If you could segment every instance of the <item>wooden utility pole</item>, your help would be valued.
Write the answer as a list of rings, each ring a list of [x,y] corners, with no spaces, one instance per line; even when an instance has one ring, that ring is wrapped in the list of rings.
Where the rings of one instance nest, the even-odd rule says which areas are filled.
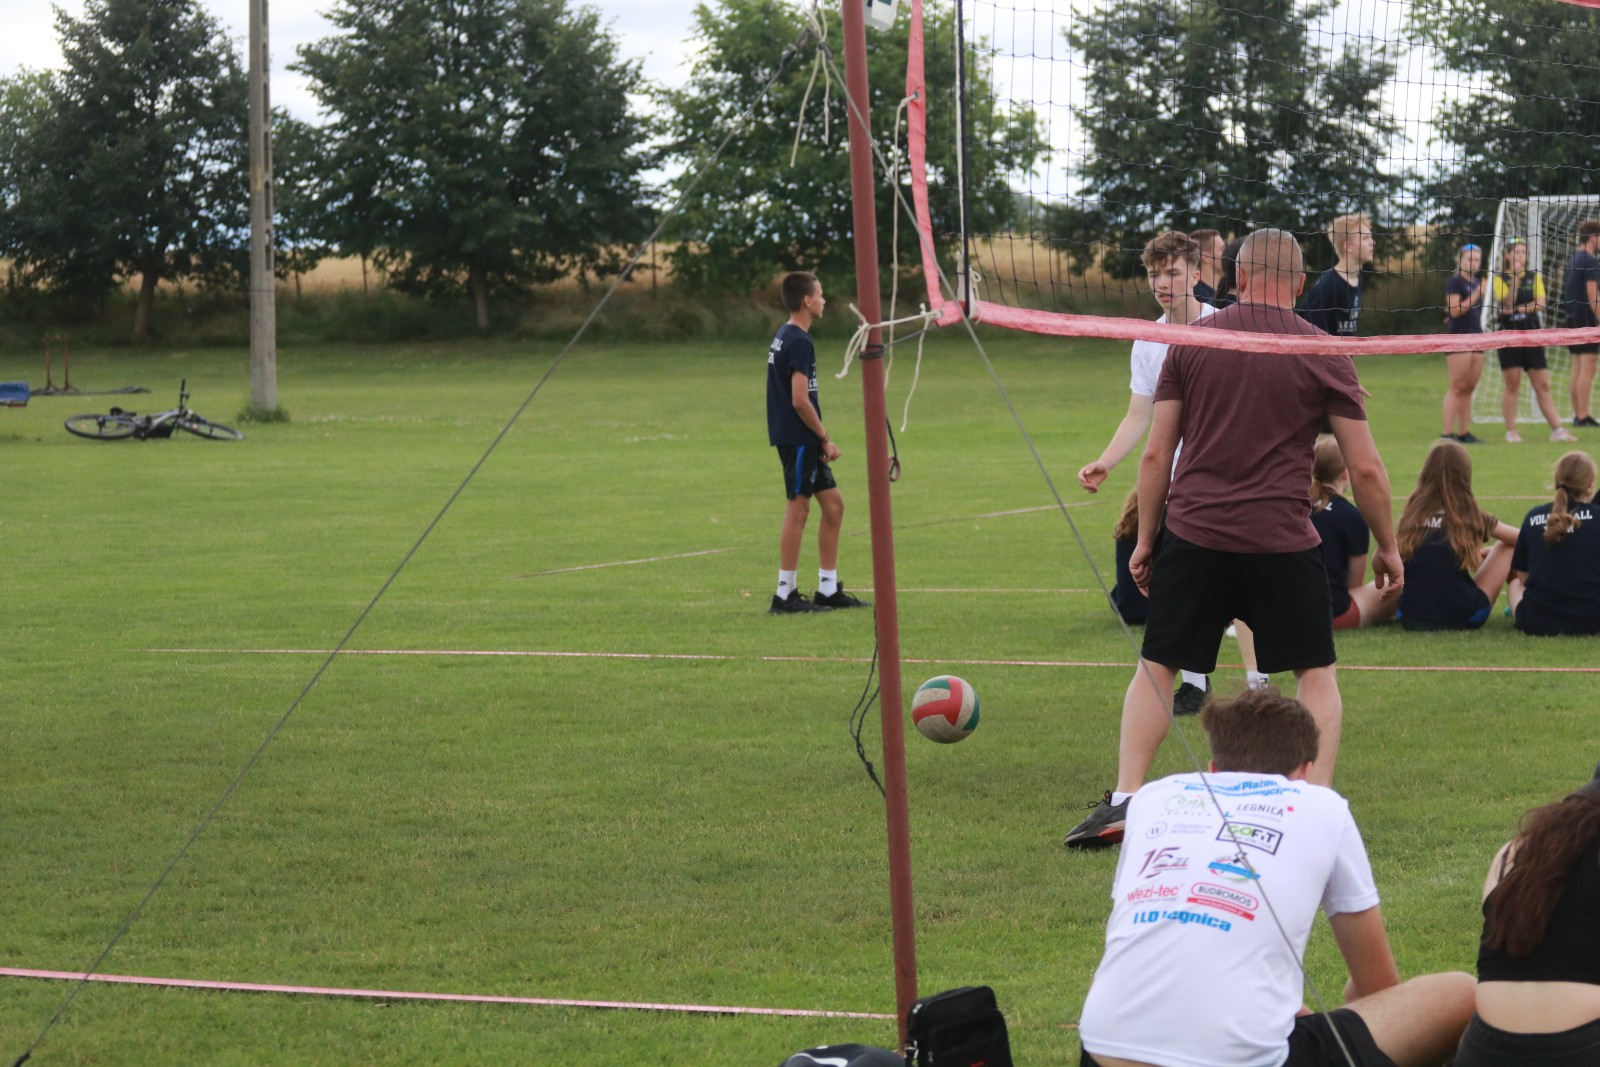
[[[253,412],[268,413],[277,410],[276,369],[275,276],[274,270],[270,88],[267,0],[249,0],[249,144],[251,237],[249,290],[250,298],[250,407]]]

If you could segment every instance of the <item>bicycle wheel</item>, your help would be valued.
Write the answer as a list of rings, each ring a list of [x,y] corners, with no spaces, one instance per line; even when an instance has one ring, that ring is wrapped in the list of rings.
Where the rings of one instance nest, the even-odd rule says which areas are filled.
[[[238,430],[223,424],[213,422],[193,413],[177,418],[174,424],[176,428],[197,436],[210,440],[244,440],[244,434]]]
[[[72,434],[89,439],[102,440],[116,440],[130,438],[136,435],[137,427],[135,418],[124,415],[92,414],[73,415],[65,420],[64,426]]]

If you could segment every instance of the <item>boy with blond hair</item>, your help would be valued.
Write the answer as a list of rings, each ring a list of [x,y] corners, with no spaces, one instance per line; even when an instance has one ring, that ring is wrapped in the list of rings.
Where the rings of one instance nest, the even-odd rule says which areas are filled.
[[[1372,262],[1375,250],[1371,219],[1366,214],[1356,213],[1338,216],[1327,227],[1326,234],[1337,256],[1336,265],[1323,273],[1307,293],[1298,313],[1306,321],[1333,336],[1356,336],[1362,305],[1362,267]]]

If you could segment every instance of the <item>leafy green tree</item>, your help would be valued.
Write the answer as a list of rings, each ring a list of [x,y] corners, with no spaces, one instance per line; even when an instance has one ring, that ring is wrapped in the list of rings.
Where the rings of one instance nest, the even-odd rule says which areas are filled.
[[[272,127],[274,234],[275,267],[279,277],[293,277],[298,295],[301,275],[309,272],[332,251],[324,235],[332,228],[325,207],[326,194],[320,165],[322,138],[319,129],[282,111],[274,108]]]
[[[1052,209],[1050,229],[1064,242],[1074,267],[1082,271],[1104,247],[1106,268],[1115,276],[1133,276],[1144,241],[1159,230],[1210,227],[1237,234],[1265,224],[1312,235],[1338,214],[1360,210],[1376,214],[1398,180],[1387,168],[1388,145],[1399,125],[1385,110],[1381,93],[1395,66],[1383,47],[1335,52],[1313,43],[1307,29],[1334,6],[1325,0],[1260,0],[1246,5],[1152,0],[1079,9],[1066,39],[1087,69],[1084,92],[1093,105],[1077,112],[1088,155],[1072,169],[1082,185],[1082,202]],[[1332,259],[1326,240],[1306,241],[1313,264]]]
[[[752,121],[734,137],[719,165],[706,172],[670,234],[680,243],[668,254],[677,279],[695,288],[747,293],[786,269],[807,269],[841,280],[854,275],[852,199],[847,148],[847,105],[836,87],[827,102],[826,123],[821,75],[807,105],[797,161],[790,167],[790,152],[813,63],[809,52],[788,67],[770,93],[758,103]],[[786,0],[727,0],[714,8],[702,3],[695,10],[697,49],[686,86],[659,94],[668,111],[668,155],[684,167],[673,186],[681,192],[773,74],[783,46],[794,40],[803,26],[800,11]],[[1035,114],[1027,106],[1008,110],[998,101],[985,60],[968,55],[970,227],[974,232],[1004,230],[1014,218],[1014,201],[1007,175],[1029,171],[1044,151]],[[907,58],[906,17],[893,32],[869,32],[869,64],[871,132],[886,156],[894,151],[895,113],[904,92]],[[954,243],[959,207],[955,175],[955,117],[953,107],[929,108],[928,144],[932,224],[947,252]],[[926,76],[929,87],[954,86],[954,9],[941,5],[925,9]],[[877,216],[882,227],[901,209],[878,172]],[[843,40],[837,5],[824,5],[829,42]],[[917,259],[916,245],[902,218],[902,258]],[[880,263],[890,265],[890,242],[880,240]]]
[[[490,293],[576,273],[619,270],[622,248],[645,228],[640,174],[648,164],[646,123],[631,111],[628,96],[643,89],[638,63],[618,60],[616,43],[590,8],[570,9],[564,0],[341,0],[328,15],[341,34],[301,48],[296,69],[305,73],[329,121],[321,130],[329,237],[347,253],[370,255],[400,290],[435,294],[459,291],[464,281],[481,329],[488,329]]]
[[[1600,12],[1571,4],[1524,0],[1421,0],[1412,13],[1412,32],[1434,47],[1445,66],[1484,88],[1466,97],[1441,103],[1434,124],[1447,151],[1438,154],[1448,162],[1423,177],[1422,195],[1438,207],[1430,219],[1452,235],[1490,236],[1501,199],[1522,197],[1600,194],[1600,93],[1596,93],[1596,68],[1600,61]],[[1442,261],[1449,261],[1451,248],[1441,247]]]
[[[157,285],[166,279],[193,279],[209,285],[235,281],[244,267],[248,221],[246,197],[246,82],[239,58],[218,24],[193,0],[88,0],[79,19],[58,10],[56,25],[66,65],[43,85],[44,121],[23,131],[11,146],[11,171],[0,238],[25,281],[80,295],[103,297],[120,279],[141,276],[133,332],[145,335]]]

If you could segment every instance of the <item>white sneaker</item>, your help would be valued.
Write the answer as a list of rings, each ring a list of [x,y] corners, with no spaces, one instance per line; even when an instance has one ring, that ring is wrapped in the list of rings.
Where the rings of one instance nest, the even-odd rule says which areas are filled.
[[[1550,440],[1553,442],[1575,442],[1580,439],[1564,427],[1557,427],[1550,433]]]
[[[1519,433],[1515,430],[1511,430],[1506,432],[1505,436],[1506,442],[1511,444],[1522,443],[1522,439]]]

